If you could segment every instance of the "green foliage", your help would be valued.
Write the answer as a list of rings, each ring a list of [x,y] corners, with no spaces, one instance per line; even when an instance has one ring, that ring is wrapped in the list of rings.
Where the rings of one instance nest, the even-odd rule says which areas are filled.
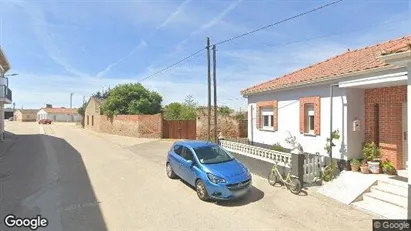
[[[193,99],[194,98],[190,95],[188,96],[187,96],[184,102],[185,103],[177,103],[179,102],[170,103],[169,105],[165,106],[164,117],[167,120],[195,120],[197,115],[196,111],[197,105]]]
[[[378,146],[373,142],[371,143],[365,143],[363,147],[363,154],[365,158],[367,161],[371,161],[378,160],[381,156],[380,150]]]
[[[390,174],[395,174],[396,172],[396,170],[391,161],[387,159],[388,160],[385,160],[382,164],[382,169],[384,173],[388,174],[392,175]]]
[[[136,114],[155,114],[160,112],[161,108],[162,96],[156,92],[147,90],[141,83],[131,83],[129,84],[125,84],[119,85],[112,89],[107,94],[107,98],[102,107],[103,113],[110,117],[121,114],[129,115]]]
[[[273,145],[272,144],[271,150],[277,151],[280,152],[286,152],[286,149],[278,143],[277,143]]]
[[[111,89],[109,87],[108,90],[104,91],[103,93],[99,91],[98,91],[94,94],[91,96],[99,98],[107,99],[110,93]]]
[[[333,144],[329,144],[331,143],[331,138],[328,137],[326,140],[326,145],[324,149],[325,151],[326,149],[327,153],[330,153],[331,151],[331,146],[336,146],[332,143]],[[339,140],[340,138],[339,130],[337,129],[332,132],[332,140]]]
[[[335,161],[331,161],[330,163],[325,169],[322,175],[322,180],[326,182],[330,181],[334,179],[336,179],[335,178],[337,174],[337,163]]]
[[[222,106],[218,108],[218,111],[221,116],[228,116],[234,111],[231,109],[227,106]]]
[[[360,166],[361,164],[360,160],[359,160],[355,158],[353,159],[352,159],[350,163],[351,165],[355,165]]]
[[[236,113],[235,119],[238,120],[244,120],[245,119],[245,115],[242,113],[238,113],[237,115]]]
[[[85,115],[85,111],[87,104],[88,103],[84,103],[82,106],[77,109],[79,115],[80,114],[83,118]]]

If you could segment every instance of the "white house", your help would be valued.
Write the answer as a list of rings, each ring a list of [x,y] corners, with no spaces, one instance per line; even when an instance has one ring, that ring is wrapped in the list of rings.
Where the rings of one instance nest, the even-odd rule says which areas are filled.
[[[82,115],[78,114],[77,109],[65,108],[57,108],[47,107],[39,110],[37,114],[37,119],[38,121],[42,119],[48,119],[55,122],[78,122],[82,120]]]
[[[9,71],[10,69],[10,65],[6,57],[3,52],[3,51],[0,46],[0,141],[4,141],[4,110],[5,104],[11,104],[12,102],[12,92],[8,87],[8,78],[5,77],[5,73]]]
[[[410,146],[407,139],[407,79],[409,68],[403,63],[396,63],[388,62],[385,53],[394,52],[401,47],[408,47],[411,42],[411,36],[401,38],[364,48],[349,51],[327,60],[246,89],[241,92],[243,96],[248,98],[248,138],[255,143],[273,144],[277,142],[286,147],[285,138],[290,135],[296,136],[297,140],[302,146],[305,152],[327,155],[325,149],[326,141],[331,132],[338,129],[340,133],[340,140],[334,140],[333,158],[344,160],[362,156],[362,142],[378,142],[382,152],[382,158],[391,160],[397,169],[406,169]]]

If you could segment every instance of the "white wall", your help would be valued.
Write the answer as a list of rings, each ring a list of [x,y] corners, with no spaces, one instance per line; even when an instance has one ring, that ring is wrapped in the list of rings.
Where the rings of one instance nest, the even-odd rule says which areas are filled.
[[[50,114],[44,111],[45,110],[40,110],[37,114],[37,118],[38,120],[43,119],[48,119],[57,122],[72,122],[72,118],[71,115],[65,114]],[[81,115],[77,114],[75,115],[73,115],[73,122],[77,122],[82,120],[82,119]]]
[[[37,113],[37,121],[38,121],[42,119],[46,119],[47,117],[47,111],[46,113],[43,109],[41,110]]]
[[[272,144],[279,142],[283,146],[288,147],[284,140],[289,136],[288,131],[292,136],[296,136],[297,140],[302,146],[305,152],[312,153],[318,152],[323,155],[328,155],[324,148],[326,144],[326,139],[330,134],[330,88],[328,84],[320,86],[283,91],[257,95],[248,97],[249,123],[248,135],[249,139],[259,143]],[[321,120],[320,135],[316,136],[307,136],[300,133],[300,109],[299,98],[308,96],[321,96]],[[340,149],[347,146],[347,122],[346,118],[347,110],[347,105],[346,92],[344,89],[334,88],[333,107],[333,130],[340,129],[341,140],[334,140],[336,146],[333,150],[333,157],[338,158],[344,158],[345,151],[341,154]],[[256,128],[256,102],[271,100],[278,100],[278,131],[274,132],[268,131],[261,131]],[[251,106],[253,111],[251,113]]]
[[[365,138],[365,123],[364,125],[365,119],[365,89],[346,89],[347,95],[347,102],[348,106],[347,119],[348,123],[347,134],[347,139],[348,153],[347,157],[358,158],[362,158],[362,143]],[[353,120],[359,120],[360,122],[359,130],[354,131],[353,126]]]

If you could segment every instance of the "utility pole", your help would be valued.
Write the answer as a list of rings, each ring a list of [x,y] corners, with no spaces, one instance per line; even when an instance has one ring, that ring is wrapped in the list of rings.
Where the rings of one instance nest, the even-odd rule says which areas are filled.
[[[207,52],[207,56],[208,74],[208,126],[207,137],[208,141],[210,141],[211,125],[211,73],[210,54],[210,39],[211,38],[207,37],[207,47],[206,45]]]
[[[214,92],[214,136],[216,144],[218,140],[217,127],[217,111],[218,113],[217,106],[217,90],[216,73],[216,45],[213,45],[213,74]]]
[[[85,103],[85,96],[83,96],[83,106]]]
[[[72,97],[74,94],[75,93],[70,93],[70,108],[72,108]]]

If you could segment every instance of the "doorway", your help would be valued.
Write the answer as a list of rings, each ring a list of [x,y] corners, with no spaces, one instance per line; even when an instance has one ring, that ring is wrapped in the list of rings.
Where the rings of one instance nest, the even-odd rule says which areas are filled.
[[[404,102],[402,106],[402,127],[403,143],[403,147],[404,163],[405,169],[408,169],[408,136],[407,125],[408,121],[407,116],[407,102]]]

